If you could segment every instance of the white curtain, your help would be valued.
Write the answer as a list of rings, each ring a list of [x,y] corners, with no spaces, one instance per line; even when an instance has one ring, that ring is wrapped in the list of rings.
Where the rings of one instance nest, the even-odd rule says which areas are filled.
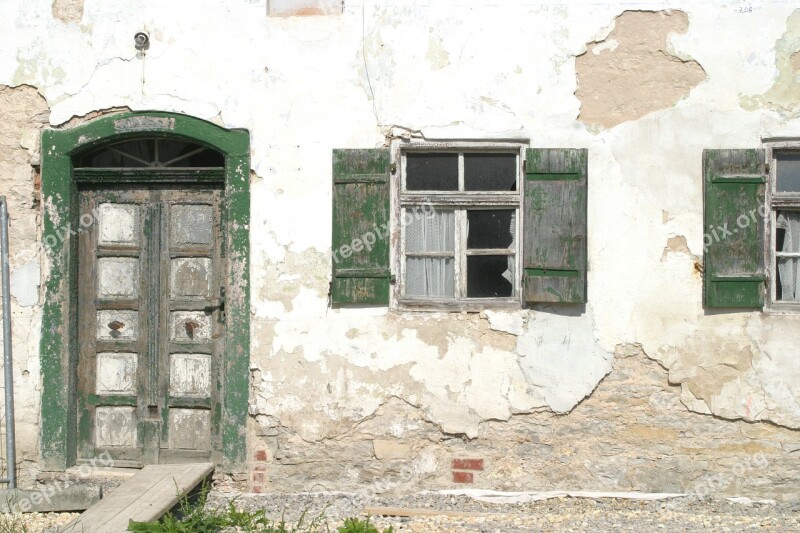
[[[782,293],[781,301],[800,301],[800,258],[782,257],[778,256],[777,265]],[[779,212],[777,218],[777,227],[786,231],[782,248],[777,252],[800,253],[800,213],[788,212]]]
[[[508,255],[508,269],[502,275],[512,286],[512,296],[514,293],[513,289],[515,285],[516,269],[516,255]],[[516,213],[512,212],[510,220],[510,226],[509,230],[512,237],[512,248],[516,240]]]
[[[428,214],[407,211],[406,226],[406,254],[424,252],[454,252],[455,226],[454,211],[434,211]],[[454,297],[454,261],[452,257],[420,257],[408,256],[406,262],[405,294],[415,296]]]

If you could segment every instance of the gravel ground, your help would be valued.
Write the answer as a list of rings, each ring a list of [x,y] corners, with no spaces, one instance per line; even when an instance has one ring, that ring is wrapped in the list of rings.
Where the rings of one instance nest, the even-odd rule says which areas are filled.
[[[0,513],[0,533],[39,533],[49,529],[54,530],[58,527],[64,525],[80,515],[77,513],[18,513],[12,514]]]
[[[595,532],[639,532],[652,531],[677,532],[800,531],[800,504],[774,503],[736,503],[721,499],[678,498],[669,500],[651,501],[605,498],[601,499],[559,498],[520,504],[483,503],[465,496],[447,496],[434,493],[422,493],[408,496],[370,497],[363,495],[322,493],[306,494],[232,494],[212,492],[209,497],[208,506],[225,506],[233,499],[237,508],[250,510],[265,509],[269,518],[278,519],[283,515],[289,524],[296,524],[301,512],[306,509],[306,524],[314,517],[324,513],[326,525],[334,532],[346,517],[363,516],[364,507],[392,507],[480,513],[479,517],[459,517],[437,516],[405,518],[401,517],[372,517],[371,521],[380,529],[392,526],[396,533],[520,533],[586,531]],[[19,515],[0,515],[0,533],[38,533],[65,524],[78,515],[74,513],[30,513]]]
[[[721,499],[698,499],[689,497],[655,501],[616,499],[559,498],[521,504],[482,503],[465,496],[446,496],[433,493],[423,493],[411,496],[369,497],[357,495],[320,493],[308,494],[242,495],[234,498],[236,506],[242,509],[266,509],[268,517],[279,519],[285,508],[287,522],[295,522],[303,509],[312,517],[324,512],[332,532],[348,516],[363,516],[364,507],[393,507],[486,513],[479,517],[373,517],[372,521],[380,528],[393,527],[396,533],[514,533],[578,531],[605,532],[629,531],[638,533],[648,531],[682,532],[719,531],[800,531],[800,504],[772,503],[736,503]],[[231,499],[231,495],[211,493],[208,505],[224,505]]]

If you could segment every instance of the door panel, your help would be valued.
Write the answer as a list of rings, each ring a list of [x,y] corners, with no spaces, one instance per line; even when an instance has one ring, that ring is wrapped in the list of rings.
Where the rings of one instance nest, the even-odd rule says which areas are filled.
[[[162,191],[163,221],[162,271],[164,319],[164,333],[161,346],[162,360],[166,382],[163,387],[167,415],[163,417],[161,448],[162,461],[177,462],[210,458],[210,451],[219,448],[217,434],[212,425],[211,409],[218,403],[219,392],[215,387],[224,322],[224,299],[222,289],[220,233],[219,192],[174,191]]]
[[[218,428],[213,424],[212,410],[219,404],[219,354],[223,351],[224,306],[219,212],[221,191],[210,189],[179,190],[156,186],[132,190],[87,189],[81,192],[81,215],[96,216],[96,222],[79,234],[79,344],[78,378],[79,398],[79,460],[87,461],[106,450],[120,466],[137,466],[150,463],[211,459],[219,446]]]

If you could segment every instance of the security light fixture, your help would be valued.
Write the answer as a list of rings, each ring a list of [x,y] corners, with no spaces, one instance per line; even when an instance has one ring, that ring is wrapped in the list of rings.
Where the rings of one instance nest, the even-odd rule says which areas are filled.
[[[145,50],[149,49],[149,37],[146,33],[142,32],[137,32],[134,37],[135,46],[136,50],[142,52]]]

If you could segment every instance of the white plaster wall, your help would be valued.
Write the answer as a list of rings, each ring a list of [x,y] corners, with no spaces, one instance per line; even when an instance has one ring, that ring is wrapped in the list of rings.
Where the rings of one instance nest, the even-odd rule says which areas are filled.
[[[48,0],[5,0],[0,26],[6,44],[0,51],[0,84],[36,86],[48,102],[53,127],[93,111],[122,107],[183,112],[231,127],[247,127],[252,133],[252,368],[260,372],[252,390],[251,413],[282,424],[310,442],[340,435],[394,397],[417,407],[444,432],[478,436],[483,422],[539,410],[568,412],[594,389],[611,368],[616,344],[637,343],[670,370],[670,380],[684,384],[682,402],[693,411],[800,427],[800,365],[796,356],[800,318],[752,313],[705,314],[701,305],[701,281],[690,253],[663,253],[668,237],[685,236],[692,255],[702,253],[702,186],[700,160],[703,147],[757,147],[762,137],[780,134],[800,136],[799,104],[787,112],[756,104],[742,108],[743,97],[766,93],[776,80],[775,50],[795,6],[790,2],[531,2],[433,1],[417,5],[398,0],[346,2],[341,16],[267,18],[264,0],[144,2],[86,0],[80,24],[53,19]],[[569,316],[549,310],[477,314],[407,313],[384,309],[331,310],[326,306],[330,266],[331,148],[383,146],[387,137],[412,131],[430,138],[472,139],[523,138],[540,147],[589,148],[589,303],[584,314]],[[604,39],[623,10],[678,8],[689,14],[689,31],[670,37],[673,53],[699,62],[708,78],[674,106],[607,130],[580,122],[574,59],[591,41]],[[20,417],[38,418],[37,391],[23,391]],[[148,31],[152,42],[145,59],[135,55],[133,34]],[[29,296],[34,276],[19,274],[16,287]],[[33,340],[18,350],[18,358],[36,359]]]

